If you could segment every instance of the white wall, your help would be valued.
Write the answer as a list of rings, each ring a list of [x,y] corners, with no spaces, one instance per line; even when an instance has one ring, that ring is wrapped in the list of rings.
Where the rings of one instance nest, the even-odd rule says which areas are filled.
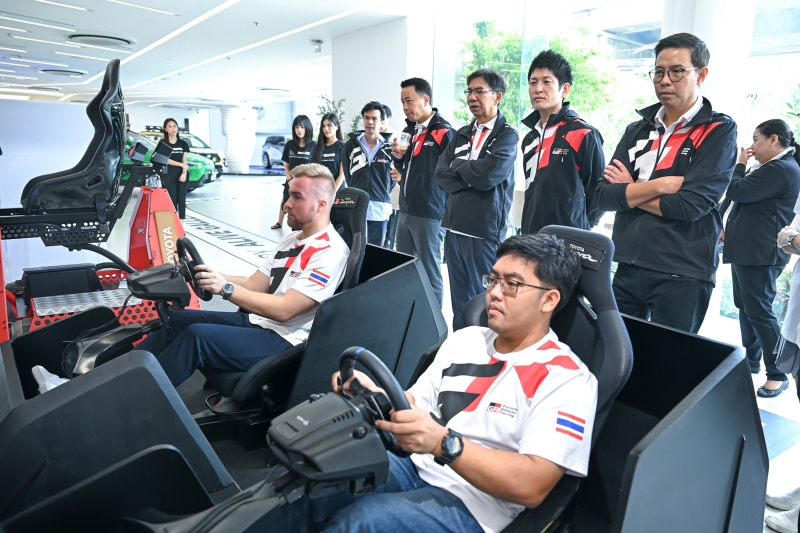
[[[130,129],[135,132],[144,131],[146,126],[161,126],[166,118],[174,118],[178,123],[180,128],[184,126],[184,119],[190,119],[190,130],[191,130],[191,120],[197,121],[200,117],[198,109],[166,108],[162,107],[150,107],[145,104],[138,104],[140,105],[126,106],[126,113],[128,114],[130,122]]]
[[[407,52],[408,34],[407,19],[403,17],[392,21],[332,38],[332,91],[334,101],[344,98],[345,120],[343,127],[343,134],[349,132],[349,126],[354,116],[360,116],[361,109],[369,101],[377,100],[390,106],[393,112],[392,127],[399,130],[404,119],[399,103],[400,97],[400,82],[407,78]]]
[[[44,174],[69,169],[79,161],[89,144],[93,135],[93,128],[85,113],[85,105],[36,101],[20,101],[0,99],[0,146],[4,154],[0,157],[0,208],[20,207],[19,201],[22,190],[29,179]],[[70,252],[64,247],[45,247],[38,238],[2,241],[4,275],[7,282],[21,278],[23,267],[52,265],[87,262],[101,262],[99,256],[85,252]]]

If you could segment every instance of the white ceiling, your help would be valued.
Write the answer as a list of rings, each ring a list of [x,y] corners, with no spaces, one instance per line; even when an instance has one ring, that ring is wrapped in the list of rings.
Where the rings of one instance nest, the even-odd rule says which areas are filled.
[[[211,105],[279,101],[311,98],[331,91],[331,41],[333,37],[404,16],[413,6],[408,2],[381,2],[361,0],[305,0],[300,3],[271,0],[124,0],[130,4],[171,12],[175,15],[141,9],[107,0],[0,0],[0,47],[25,49],[23,53],[0,49],[0,68],[11,72],[0,71],[0,95],[25,95],[32,99],[86,102],[100,89],[105,61],[63,55],[74,54],[109,60],[116,58],[122,60],[121,75],[126,101],[150,105],[165,102]],[[73,32],[102,34],[133,39],[135,43],[126,47],[111,46],[106,49],[63,46]],[[15,63],[14,58],[28,58],[66,64],[68,69],[87,72],[78,78],[42,73],[42,68],[66,68],[29,62],[15,67],[4,63]],[[321,53],[314,53],[311,39],[323,40]],[[20,22],[25,20],[66,28],[60,29]],[[59,87],[59,92],[44,92],[43,87]],[[259,88],[282,89],[289,92],[267,92]],[[79,7],[86,11],[61,6],[56,3]],[[20,16],[16,22],[4,18]]]

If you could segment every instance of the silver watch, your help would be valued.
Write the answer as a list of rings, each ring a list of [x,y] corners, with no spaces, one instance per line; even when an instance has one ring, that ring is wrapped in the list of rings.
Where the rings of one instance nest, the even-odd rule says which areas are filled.
[[[231,283],[227,283],[223,286],[221,295],[224,300],[229,300],[233,294],[235,288],[234,284]]]
[[[797,234],[789,234],[787,237],[787,241],[785,246],[792,246],[793,244],[794,239],[797,237]]]

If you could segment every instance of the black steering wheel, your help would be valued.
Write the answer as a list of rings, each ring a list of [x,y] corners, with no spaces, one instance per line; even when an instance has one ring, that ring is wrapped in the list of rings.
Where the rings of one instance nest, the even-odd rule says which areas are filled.
[[[196,295],[203,301],[210,301],[213,297],[213,293],[199,287],[196,280],[194,267],[198,265],[203,265],[204,263],[199,253],[193,243],[186,237],[182,237],[177,240],[177,248],[178,258],[182,267],[184,277]]]
[[[378,385],[384,389],[391,405],[377,405],[381,417],[387,420],[389,419],[389,412],[392,408],[397,411],[411,409],[410,405],[404,392],[394,376],[377,356],[365,348],[353,346],[344,351],[340,358],[340,377],[343,384],[352,378],[355,364],[360,361],[374,376]],[[376,428],[387,449],[399,457],[409,457],[410,453],[402,449],[398,444],[392,433]],[[342,387],[341,394],[345,394]]]

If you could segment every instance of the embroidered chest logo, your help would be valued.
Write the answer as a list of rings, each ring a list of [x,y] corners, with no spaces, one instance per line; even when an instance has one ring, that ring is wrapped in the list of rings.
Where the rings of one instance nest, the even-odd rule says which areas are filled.
[[[472,376],[474,378],[463,392],[459,391],[445,390],[440,392],[438,400],[443,423],[447,424],[450,419],[461,412],[474,412],[494,382],[505,370],[507,362],[498,360],[492,356],[487,364],[454,364],[443,370],[442,377]],[[532,398],[541,384],[550,372],[550,366],[557,366],[570,370],[578,370],[578,366],[569,356],[559,355],[546,362],[513,367],[526,398]],[[547,341],[537,349],[541,351],[552,350],[560,350],[559,346],[551,341]]]
[[[499,403],[491,402],[487,408],[487,412],[491,413],[495,413],[507,416],[511,418],[514,418],[517,412],[517,408],[505,405]]]

